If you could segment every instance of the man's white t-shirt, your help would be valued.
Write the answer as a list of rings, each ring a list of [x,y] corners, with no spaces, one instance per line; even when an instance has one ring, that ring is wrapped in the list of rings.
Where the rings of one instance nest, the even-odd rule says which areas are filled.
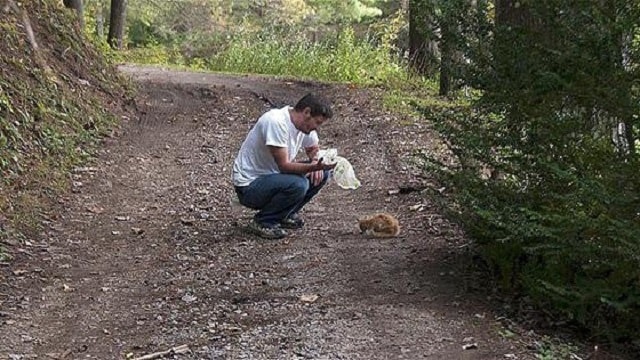
[[[232,178],[234,186],[247,186],[258,177],[280,172],[276,162],[267,146],[286,147],[288,151],[289,161],[293,161],[302,147],[310,147],[318,144],[318,136],[314,130],[308,136],[297,129],[291,120],[289,110],[292,108],[288,107],[270,110],[261,116],[246,137],[234,162]]]

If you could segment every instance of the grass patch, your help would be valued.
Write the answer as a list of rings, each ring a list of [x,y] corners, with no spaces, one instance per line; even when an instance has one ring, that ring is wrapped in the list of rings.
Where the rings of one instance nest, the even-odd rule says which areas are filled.
[[[204,56],[200,50],[185,50],[188,45],[176,46],[163,46],[155,45],[144,48],[133,49],[126,52],[127,61],[146,64],[174,65],[199,70],[233,73],[245,73],[286,76],[332,82],[352,83],[362,85],[383,85],[389,88],[397,87],[407,83],[409,76],[402,61],[393,56],[389,48],[377,46],[367,39],[360,39],[355,36],[353,29],[345,28],[333,39],[320,42],[313,42],[294,30],[285,33],[268,30],[257,33],[241,32],[230,37],[224,45],[220,46],[215,38],[210,41],[216,43],[216,51]],[[197,41],[199,48],[214,48],[204,40]],[[199,55],[192,56],[187,53],[195,53]]]

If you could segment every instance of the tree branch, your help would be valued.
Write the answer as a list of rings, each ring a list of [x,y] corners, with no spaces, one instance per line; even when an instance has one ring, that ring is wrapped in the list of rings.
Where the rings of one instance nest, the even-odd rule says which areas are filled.
[[[155,359],[166,356],[166,355],[179,354],[183,354],[189,351],[188,345],[184,344],[186,345],[182,345],[175,347],[174,347],[168,350],[149,354],[144,356],[133,359],[134,360],[148,360]]]

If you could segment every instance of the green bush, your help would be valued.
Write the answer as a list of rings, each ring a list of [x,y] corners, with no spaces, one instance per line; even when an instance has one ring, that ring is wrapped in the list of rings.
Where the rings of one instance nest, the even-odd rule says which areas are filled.
[[[448,190],[443,201],[450,213],[476,241],[504,290],[530,296],[541,307],[555,310],[600,335],[621,340],[636,336],[640,330],[640,223],[638,215],[640,187],[635,174],[640,164],[637,160],[620,161],[609,145],[568,143],[564,151],[553,145],[545,152],[514,146],[518,141],[496,126],[505,123],[459,108],[454,115],[450,109],[431,110],[427,113],[450,144],[457,161],[455,167],[430,159],[429,173],[436,173]],[[514,143],[508,146],[507,137]],[[572,159],[570,152],[576,153]]]
[[[313,42],[297,29],[280,29],[273,27],[256,32],[244,29],[227,38],[202,34],[196,34],[184,39],[171,48],[166,45],[155,45],[127,51],[127,60],[132,62],[177,65],[213,71],[291,76],[327,81],[348,82],[362,84],[400,84],[406,81],[407,75],[405,68],[387,47],[377,47],[367,40],[356,38],[352,28],[345,28],[334,38],[320,42]]]
[[[207,60],[212,70],[244,73],[249,72],[265,74],[294,76],[329,81],[349,82],[371,84],[402,78],[406,76],[402,67],[392,59],[390,54],[383,49],[377,48],[363,40],[357,40],[351,28],[345,28],[334,41],[325,41],[321,43],[314,43],[293,31],[286,34],[271,32],[247,35],[234,38],[224,51]]]
[[[623,122],[633,138],[637,138],[640,125],[638,117],[637,68],[636,48],[626,48],[627,66],[622,64],[622,34],[634,31],[640,25],[637,14],[626,7],[612,13],[609,8],[580,3],[571,7],[560,1],[528,2],[524,13],[532,19],[522,26],[498,27],[492,40],[492,66],[483,76],[483,97],[471,107],[422,108],[448,143],[452,160],[447,163],[433,155],[429,168],[447,188],[447,208],[479,245],[480,250],[500,281],[504,290],[527,296],[546,309],[562,314],[607,340],[638,340],[640,329],[640,182],[636,177],[640,164],[637,148],[612,141],[612,130]]]

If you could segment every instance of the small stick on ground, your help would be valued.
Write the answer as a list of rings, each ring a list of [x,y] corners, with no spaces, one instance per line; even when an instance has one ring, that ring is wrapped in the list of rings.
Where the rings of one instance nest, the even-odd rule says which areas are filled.
[[[60,359],[64,359],[72,353],[72,350],[71,349],[67,349],[60,357]]]
[[[149,354],[145,355],[141,357],[134,358],[133,360],[147,360],[156,359],[162,357],[166,355],[181,354],[183,354],[189,351],[188,345],[184,344],[186,345],[182,345],[175,347],[174,347],[168,350]]]

